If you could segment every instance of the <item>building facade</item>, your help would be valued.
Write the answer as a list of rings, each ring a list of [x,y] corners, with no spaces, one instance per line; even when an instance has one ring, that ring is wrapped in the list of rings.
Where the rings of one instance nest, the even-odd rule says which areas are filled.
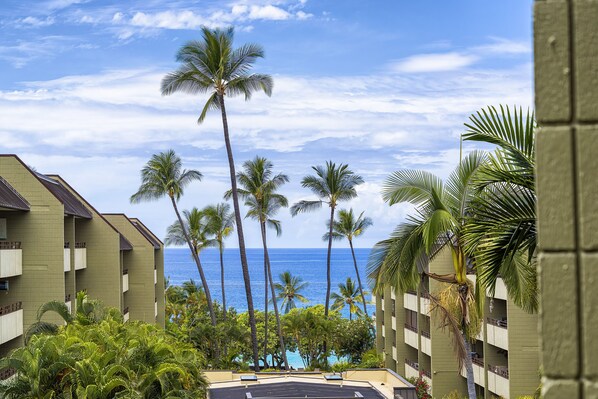
[[[435,315],[430,313],[430,301],[428,293],[437,293],[443,289],[442,283],[424,278],[417,291],[399,294],[388,288],[383,295],[376,297],[376,310],[377,350],[384,355],[386,367],[408,378],[421,376],[429,383],[433,398],[441,398],[456,389],[463,395],[467,392],[465,371],[460,368],[453,348],[452,337],[437,325]],[[477,340],[472,346],[472,356],[474,376],[478,397],[514,399],[524,395],[532,395],[540,384],[537,321],[537,315],[524,312],[509,299],[503,282],[500,278],[493,297],[485,296],[482,328]],[[444,274],[454,273],[450,248],[445,246],[437,250],[424,267],[431,273]],[[475,275],[468,275],[470,279],[475,283]]]
[[[126,320],[130,318],[164,326],[164,308],[163,243],[139,221],[122,216],[132,225],[140,225],[132,230],[120,229],[96,209],[61,177],[56,175],[44,175],[30,169],[16,155],[0,155],[0,292],[0,356],[23,344],[24,333],[36,320],[37,312],[41,305],[51,300],[64,301],[74,313],[76,292],[84,291],[92,298],[121,310]],[[145,262],[131,264],[132,276],[127,275],[128,259],[144,258]],[[57,323],[61,322],[57,315],[46,314],[44,320]],[[149,288],[137,290],[141,286]]]

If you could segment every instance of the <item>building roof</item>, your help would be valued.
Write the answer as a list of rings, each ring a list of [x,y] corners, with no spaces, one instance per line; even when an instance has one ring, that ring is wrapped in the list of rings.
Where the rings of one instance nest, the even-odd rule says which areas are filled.
[[[161,242],[154,237],[152,233],[151,235],[146,229],[144,225],[137,219],[133,218],[128,218],[131,222],[144,237],[152,244],[155,249],[160,249],[161,247]]]
[[[372,387],[343,385],[337,384],[302,382],[288,381],[290,382],[267,384],[251,384],[246,387],[242,386],[210,389],[210,399],[244,398],[249,397],[245,394],[250,393],[252,399],[265,398],[321,398],[350,399],[356,397],[355,393],[358,392],[366,399],[387,399]]]
[[[120,240],[120,249],[121,251],[125,251],[132,250],[133,248],[132,244],[121,234],[119,232]]]
[[[51,178],[45,175],[35,172],[37,176],[42,183],[64,206],[65,215],[75,216],[87,219],[92,219],[93,217],[90,211],[65,187],[58,181]]]
[[[10,209],[27,211],[31,209],[28,203],[7,181],[0,177],[0,208],[6,208]]]

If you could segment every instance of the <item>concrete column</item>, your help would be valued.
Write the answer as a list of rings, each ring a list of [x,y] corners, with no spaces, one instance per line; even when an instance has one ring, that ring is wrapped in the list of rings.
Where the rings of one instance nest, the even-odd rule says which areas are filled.
[[[534,7],[535,88],[537,117],[540,127],[537,138],[537,175],[539,268],[541,301],[540,320],[544,398],[598,398],[598,392],[598,297],[593,290],[598,278],[598,0],[537,0]]]

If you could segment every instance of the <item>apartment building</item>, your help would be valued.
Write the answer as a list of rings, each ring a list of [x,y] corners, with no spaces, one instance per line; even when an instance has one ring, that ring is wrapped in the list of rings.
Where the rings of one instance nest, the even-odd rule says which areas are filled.
[[[51,300],[64,301],[73,313],[76,291],[86,291],[90,297],[101,300],[106,305],[120,309],[127,319],[130,313],[133,319],[164,325],[163,262],[163,244],[143,225],[144,234],[152,237],[153,241],[136,242],[119,230],[61,177],[56,175],[44,175],[32,170],[15,155],[0,155],[0,356],[23,344],[23,334],[36,319],[37,311],[41,305]],[[135,268],[148,269],[145,273],[152,276],[147,281],[135,280],[136,276],[129,281],[126,259],[151,252],[151,260]],[[128,286],[151,285],[151,293],[142,292],[127,294]],[[57,323],[62,322],[56,315],[48,314],[44,319]],[[134,219],[137,224],[142,225],[140,221]],[[151,308],[151,312],[141,309]]]
[[[421,376],[429,383],[433,398],[441,398],[456,389],[463,394],[467,392],[465,371],[460,369],[453,348],[452,340],[447,331],[438,328],[434,315],[430,313],[430,302],[428,293],[435,293],[442,289],[442,283],[424,278],[417,291],[399,294],[388,288],[383,295],[376,297],[376,343],[378,351],[383,354],[386,367],[408,378]],[[487,296],[485,300],[482,328],[477,340],[472,346],[472,356],[474,376],[478,397],[514,399],[524,395],[532,395],[539,385],[539,336],[537,332],[537,315],[524,312],[509,299],[503,281],[499,278],[493,298]],[[450,248],[442,245],[421,267],[432,273],[447,274],[454,272]],[[470,280],[475,281],[475,275],[469,275]]]

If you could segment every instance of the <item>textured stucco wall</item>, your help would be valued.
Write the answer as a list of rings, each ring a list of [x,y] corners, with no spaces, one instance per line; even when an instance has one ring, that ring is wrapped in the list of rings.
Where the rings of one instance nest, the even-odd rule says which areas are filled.
[[[595,284],[598,279],[598,167],[598,51],[598,1],[594,0],[535,1],[534,20],[535,81],[535,98],[537,117],[540,127],[537,138],[537,168],[539,269],[541,300],[540,320],[544,397],[548,399],[559,398],[598,398],[598,392],[598,297],[595,293]]]

